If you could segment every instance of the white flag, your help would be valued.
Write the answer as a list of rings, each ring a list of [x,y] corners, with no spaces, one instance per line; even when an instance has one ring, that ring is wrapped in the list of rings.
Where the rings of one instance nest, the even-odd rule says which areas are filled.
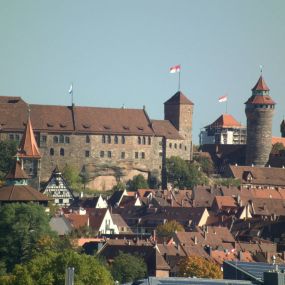
[[[68,92],[70,94],[74,93],[73,92],[73,84],[71,84]]]
[[[223,97],[219,97],[218,101],[221,102],[226,102],[227,100],[227,96],[221,96]]]

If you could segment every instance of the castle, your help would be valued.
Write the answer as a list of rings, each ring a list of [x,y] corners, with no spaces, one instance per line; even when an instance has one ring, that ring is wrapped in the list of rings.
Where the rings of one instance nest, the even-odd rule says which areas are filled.
[[[150,119],[145,109],[107,108],[74,106],[36,105],[26,103],[21,97],[14,97],[0,96],[0,140],[10,140],[21,141],[27,121],[28,113],[30,119],[41,158],[37,163],[29,163],[24,167],[29,176],[38,176],[38,170],[40,162],[41,181],[46,181],[55,167],[58,166],[61,170],[66,164],[73,165],[80,172],[84,171],[89,177],[89,187],[97,189],[109,189],[119,181],[126,181],[139,174],[146,176],[151,173],[157,173],[164,183],[165,164],[166,158],[173,156],[179,156],[185,160],[190,160],[192,156],[192,129],[193,103],[181,92],[179,91],[164,103],[164,120],[154,120]]]

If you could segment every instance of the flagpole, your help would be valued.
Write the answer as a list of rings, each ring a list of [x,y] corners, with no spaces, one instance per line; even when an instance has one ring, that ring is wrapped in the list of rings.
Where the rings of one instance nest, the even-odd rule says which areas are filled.
[[[228,100],[226,102],[226,115],[227,113]]]
[[[178,91],[180,91],[180,79],[181,67],[179,71],[178,82]]]

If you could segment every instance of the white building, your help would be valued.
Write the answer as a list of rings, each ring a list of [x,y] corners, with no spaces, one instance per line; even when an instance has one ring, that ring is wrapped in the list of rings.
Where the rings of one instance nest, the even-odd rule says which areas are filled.
[[[209,144],[246,144],[246,127],[242,125],[234,119],[234,117],[229,114],[222,114],[218,119],[211,124],[205,127],[200,133],[199,137],[200,141],[200,145]]]

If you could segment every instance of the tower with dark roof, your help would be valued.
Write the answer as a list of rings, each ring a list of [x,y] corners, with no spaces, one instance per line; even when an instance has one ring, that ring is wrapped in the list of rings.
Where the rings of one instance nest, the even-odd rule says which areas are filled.
[[[272,146],[272,120],[274,112],[275,107],[275,103],[272,99],[269,94],[269,89],[262,76],[261,75],[256,84],[252,89],[252,95],[245,103],[245,111],[247,119],[247,138],[246,161],[246,165],[251,165],[264,166],[267,164]]]
[[[176,92],[171,98],[164,103],[164,116],[165,120],[169,120],[172,124],[178,131],[180,136],[184,139],[184,150],[186,150],[189,156],[185,158],[189,160],[192,159],[192,126],[193,108],[194,104],[180,91]]]
[[[281,136],[284,137],[285,137],[285,120],[283,119],[280,126]]]

